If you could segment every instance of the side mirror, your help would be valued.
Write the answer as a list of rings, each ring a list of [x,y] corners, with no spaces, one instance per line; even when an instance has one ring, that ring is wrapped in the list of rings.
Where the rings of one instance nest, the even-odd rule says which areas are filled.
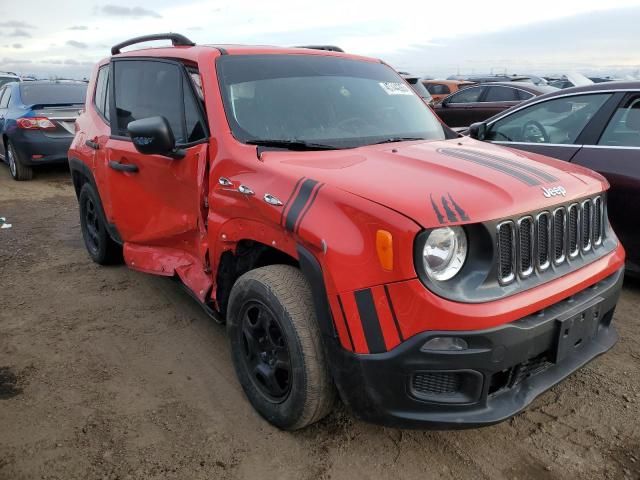
[[[154,154],[161,155],[177,159],[184,157],[185,153],[182,149],[177,149],[175,139],[169,122],[163,116],[155,116],[133,121],[128,124],[127,129],[129,135],[137,151],[143,154],[153,155]]]
[[[477,122],[469,125],[468,133],[469,137],[479,140],[484,140],[486,135],[486,129],[487,125],[483,122]]]

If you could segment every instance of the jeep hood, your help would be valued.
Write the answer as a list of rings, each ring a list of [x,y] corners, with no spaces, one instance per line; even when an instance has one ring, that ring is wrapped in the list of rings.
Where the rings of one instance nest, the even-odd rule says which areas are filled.
[[[290,152],[274,151],[264,152],[262,157],[265,162],[280,162],[283,170],[314,179],[390,208],[412,219],[423,227],[494,220],[548,207],[597,193],[609,187],[607,181],[598,174],[582,167],[533,153],[519,151],[466,138],[456,140],[407,142],[369,146],[346,150],[313,152]]]

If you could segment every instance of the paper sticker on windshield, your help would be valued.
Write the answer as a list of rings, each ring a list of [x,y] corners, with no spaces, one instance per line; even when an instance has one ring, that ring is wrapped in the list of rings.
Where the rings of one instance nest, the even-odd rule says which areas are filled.
[[[389,95],[412,95],[410,88],[406,84],[397,82],[379,82],[379,84],[384,91]]]

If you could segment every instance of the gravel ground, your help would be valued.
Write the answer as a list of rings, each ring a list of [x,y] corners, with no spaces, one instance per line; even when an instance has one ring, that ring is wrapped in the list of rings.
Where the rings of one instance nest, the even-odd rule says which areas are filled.
[[[32,182],[12,182],[6,166],[0,164],[0,214],[13,228],[0,230],[0,479],[173,479],[264,478],[292,479],[463,478],[519,479],[604,478],[640,478],[640,319],[640,282],[627,281],[614,319],[621,337],[615,348],[539,398],[527,411],[502,424],[483,429],[452,432],[401,431],[369,425],[354,419],[342,406],[318,424],[296,433],[285,433],[271,427],[251,410],[235,378],[223,327],[212,323],[189,297],[172,281],[130,271],[123,267],[98,267],[87,258],[81,239],[77,204],[67,169],[57,168],[40,171]]]

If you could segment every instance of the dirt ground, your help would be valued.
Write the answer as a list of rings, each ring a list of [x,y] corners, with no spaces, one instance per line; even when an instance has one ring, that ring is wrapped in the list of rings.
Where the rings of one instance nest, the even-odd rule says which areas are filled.
[[[77,204],[66,168],[41,170],[32,182],[12,182],[6,166],[0,164],[0,217],[6,217],[12,228],[0,229],[0,480],[39,479],[268,479],[489,478],[493,479],[640,478],[640,282],[626,282],[615,318],[621,339],[615,348],[539,398],[528,410],[509,421],[485,429],[450,432],[399,431],[358,422],[343,406],[317,425],[295,433],[284,433],[270,426],[251,409],[234,377],[224,328],[212,322],[174,282],[115,267],[98,267],[89,260],[82,245]]]

